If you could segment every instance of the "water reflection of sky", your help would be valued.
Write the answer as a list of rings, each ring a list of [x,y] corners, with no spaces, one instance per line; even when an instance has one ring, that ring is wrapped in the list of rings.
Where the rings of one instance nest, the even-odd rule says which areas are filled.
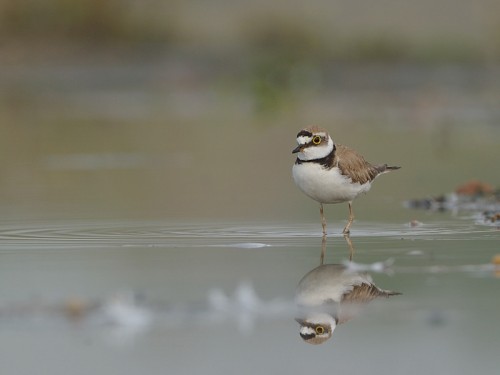
[[[356,275],[370,275],[378,287],[399,291],[404,295],[373,301],[361,308],[353,319],[336,327],[333,337],[311,353],[300,337],[297,319],[316,309],[297,304],[296,289],[305,275],[316,270],[320,263],[321,244],[318,225],[289,226],[198,224],[175,224],[163,222],[74,222],[54,223],[28,222],[4,225],[0,234],[2,262],[0,268],[2,279],[0,317],[3,335],[25,336],[24,345],[31,350],[42,341],[50,344],[50,351],[70,354],[72,348],[81,352],[72,362],[88,369],[102,368],[85,361],[100,358],[95,349],[107,353],[110,367],[127,373],[125,352],[141,362],[151,360],[151,350],[158,355],[160,346],[163,359],[180,371],[198,371],[212,362],[213,371],[252,365],[260,370],[322,369],[320,358],[326,355],[338,361],[342,369],[400,371],[415,363],[415,353],[429,357],[423,369],[466,373],[473,362],[489,369],[495,362],[494,349],[497,299],[492,299],[498,285],[491,259],[498,234],[495,228],[472,226],[462,220],[450,220],[416,228],[358,224],[359,237],[352,237],[355,262],[348,262],[348,243],[333,234],[328,240],[324,263]],[[28,364],[20,365],[20,358],[16,353],[11,364],[2,363],[4,369],[34,369]],[[7,353],[14,353],[21,341],[2,341]],[[47,359],[47,368],[57,372],[60,367],[55,359]],[[374,365],[378,357],[394,357],[393,362]],[[314,363],[306,366],[301,359],[305,350]],[[245,358],[248,353],[259,358],[258,365]],[[263,349],[263,343],[279,351],[275,354]],[[214,358],[226,358],[226,362],[213,364]],[[478,348],[482,350],[478,357],[469,353]],[[384,227],[385,234],[371,235]],[[51,358],[47,347],[40,352]],[[200,361],[188,361],[194,354]],[[162,367],[159,361],[151,370]],[[359,351],[368,353],[360,359]],[[283,360],[276,365],[276,355]]]
[[[498,66],[497,7],[488,1],[449,6],[426,1],[407,4],[380,3],[365,13],[357,2],[319,2],[270,8],[268,2],[172,2],[158,8],[149,2],[128,2],[118,9],[114,1],[86,2],[49,1],[42,9],[13,1],[2,7],[0,105],[0,374],[74,374],[347,373],[461,374],[498,372],[498,226],[498,194],[472,200],[456,198],[456,187],[475,178],[498,189],[500,75]],[[330,231],[326,250],[322,252],[317,207],[298,192],[291,178],[296,131],[312,123],[328,128],[336,142],[353,146],[371,161],[403,166],[400,172],[375,184],[370,193],[356,202],[356,222],[352,229],[352,249],[340,234],[348,209],[341,205],[326,208]],[[366,303],[349,322],[343,319],[342,292],[362,280],[403,294]],[[332,338],[317,346],[305,345],[300,335],[322,334],[333,330]],[[320,275],[321,266],[337,270],[312,283],[306,275]],[[318,314],[334,325],[316,331]]]

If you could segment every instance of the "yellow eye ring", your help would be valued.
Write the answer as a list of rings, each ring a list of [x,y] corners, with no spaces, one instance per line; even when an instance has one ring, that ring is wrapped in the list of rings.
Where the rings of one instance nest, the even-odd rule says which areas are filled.
[[[314,136],[312,140],[313,144],[317,145],[321,143],[321,137],[319,136]]]
[[[317,326],[315,329],[316,334],[320,335],[324,334],[324,328],[321,326]]]

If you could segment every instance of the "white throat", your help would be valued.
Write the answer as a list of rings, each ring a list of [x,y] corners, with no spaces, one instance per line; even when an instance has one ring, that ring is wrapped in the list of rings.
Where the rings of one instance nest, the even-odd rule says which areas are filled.
[[[316,145],[305,147],[302,151],[298,153],[298,158],[303,161],[308,161],[312,160],[321,159],[329,155],[334,149],[334,145],[333,141],[329,135],[328,140],[326,144]],[[310,137],[301,136],[297,138],[298,145],[304,145],[311,141]]]
[[[305,321],[309,323],[328,325],[334,329],[336,325],[336,322],[333,316],[327,313],[323,312],[312,312],[307,315]]]

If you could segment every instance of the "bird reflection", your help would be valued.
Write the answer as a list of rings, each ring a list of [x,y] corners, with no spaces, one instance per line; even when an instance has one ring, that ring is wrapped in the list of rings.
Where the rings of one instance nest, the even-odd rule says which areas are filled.
[[[344,234],[343,236],[349,248],[349,261],[352,261],[354,253],[354,247],[351,239],[349,234]],[[327,238],[326,235],[322,235],[322,243],[320,259],[320,262],[321,266],[324,262],[324,258],[326,253],[326,242]]]
[[[388,297],[401,294],[393,291],[380,289],[374,284],[370,275],[366,272],[360,272],[354,271],[341,264],[323,264],[326,246],[326,241],[322,241],[321,264],[309,272],[302,278],[297,286],[295,300],[301,315],[295,319],[300,325],[300,336],[306,342],[312,344],[319,344],[323,343],[332,337],[333,332],[338,325],[345,323],[357,315],[364,305],[375,299],[382,297]],[[346,238],[350,250],[351,258],[353,251],[351,239]]]

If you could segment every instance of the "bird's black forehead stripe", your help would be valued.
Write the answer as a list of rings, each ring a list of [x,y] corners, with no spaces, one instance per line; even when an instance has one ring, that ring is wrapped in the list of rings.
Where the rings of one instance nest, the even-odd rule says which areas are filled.
[[[297,137],[303,136],[310,137],[312,136],[312,133],[306,130],[301,130],[297,135]]]
[[[301,335],[302,339],[307,340],[311,339],[315,337],[315,334],[306,334],[300,333],[300,337]]]

